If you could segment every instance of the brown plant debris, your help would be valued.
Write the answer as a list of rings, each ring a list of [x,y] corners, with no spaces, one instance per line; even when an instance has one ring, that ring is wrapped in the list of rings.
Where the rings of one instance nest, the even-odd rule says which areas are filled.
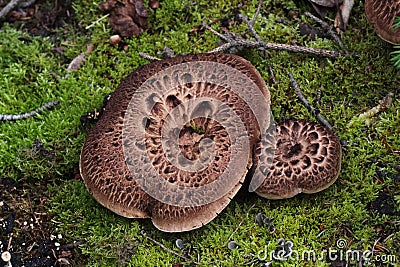
[[[35,1],[33,0],[24,1],[20,0],[11,0],[8,4],[4,6],[3,6],[3,1],[1,3],[0,1],[0,6],[4,7],[1,8],[0,12],[0,19],[6,16],[16,7],[28,7],[33,4],[34,4]],[[15,14],[14,15],[15,17]],[[17,17],[18,19],[18,16]]]
[[[67,68],[67,72],[71,72],[79,69],[85,60],[86,59],[86,55],[91,53],[93,51],[94,47],[94,45],[93,44],[89,44],[87,47],[87,48],[86,52],[83,52],[72,60],[68,66]]]
[[[282,50],[299,53],[310,54],[319,56],[324,57],[330,57],[332,58],[340,56],[348,56],[352,54],[345,50],[339,51],[330,50],[300,46],[289,45],[285,44],[269,43],[262,40],[247,17],[243,15],[238,15],[239,19],[245,23],[252,34],[255,40],[242,38],[242,35],[237,34],[229,32],[226,34],[222,34],[216,31],[206,24],[203,24],[203,27],[220,38],[227,42],[208,52],[209,53],[235,53],[232,49],[255,48],[261,51],[270,50]],[[262,3],[262,0],[261,1],[258,3]],[[255,19],[253,17],[252,21]]]
[[[57,29],[66,25],[73,25],[73,27],[78,27],[77,22],[74,18],[73,13],[74,13],[71,1],[56,1],[36,0],[37,1],[29,0],[24,0],[16,1],[19,3],[11,9],[5,7],[11,5],[11,1],[0,0],[0,25],[5,22],[13,24],[16,28],[20,28],[33,36],[46,36],[55,35]]]
[[[104,12],[110,12],[110,19],[109,21],[114,31],[118,33],[123,37],[127,37],[128,38],[134,36],[138,37],[141,31],[145,29],[147,25],[148,16],[148,12],[144,6],[143,1],[139,0],[109,0],[98,7]]]
[[[359,120],[363,122],[365,122],[366,125],[370,125],[371,123],[370,119],[378,113],[383,110],[384,110],[392,104],[394,94],[390,92],[381,100],[380,100],[378,105],[355,117],[349,122],[348,127],[352,126],[355,121]]]

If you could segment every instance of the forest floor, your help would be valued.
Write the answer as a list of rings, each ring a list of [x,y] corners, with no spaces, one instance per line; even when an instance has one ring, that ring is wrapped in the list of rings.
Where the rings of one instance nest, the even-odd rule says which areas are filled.
[[[110,37],[116,34],[97,1],[38,1],[29,7],[16,9],[0,23],[0,114],[16,114],[30,111],[56,99],[59,103],[51,109],[40,112],[37,116],[23,120],[0,122],[0,254],[10,253],[12,266],[267,266],[271,260],[274,266],[358,266],[369,263],[375,266],[400,266],[400,87],[399,70],[390,63],[393,46],[381,40],[365,18],[363,1],[357,1],[351,14],[348,29],[340,36],[345,49],[357,55],[332,58],[282,51],[263,51],[245,49],[237,52],[252,63],[263,76],[271,93],[273,115],[276,121],[291,118],[317,121],[298,98],[289,81],[288,72],[292,73],[306,97],[332,125],[335,132],[344,143],[341,173],[336,183],[322,192],[311,195],[302,194],[287,200],[266,200],[242,190],[219,216],[207,225],[190,232],[169,234],[158,231],[149,220],[126,219],[104,208],[92,198],[80,177],[78,165],[80,151],[92,124],[82,125],[80,118],[87,112],[101,108],[104,96],[113,91],[124,77],[149,61],[139,56],[139,51],[159,57],[165,46],[180,54],[208,52],[220,44],[218,37],[200,26],[205,22],[219,32],[245,33],[246,25],[238,20],[238,13],[252,18],[257,8],[257,1],[159,1],[160,7],[152,10],[145,2],[144,6],[148,11],[147,27],[139,35],[125,38],[117,45],[110,44]],[[265,0],[254,27],[264,41],[335,50],[341,49],[314,21],[303,14],[314,11],[307,1]],[[270,254],[283,243],[293,242],[293,255],[285,260],[271,258]],[[379,105],[386,96],[391,96],[391,105],[382,105],[379,111],[363,118],[358,116]],[[72,71],[66,70],[73,59],[86,51],[86,58],[79,67]],[[270,226],[259,226],[254,218],[260,213],[271,219]],[[334,10],[327,13],[330,18],[334,17]],[[0,259],[0,266],[9,266]],[[356,257],[365,254],[367,258]],[[182,239],[187,245],[181,246]]]

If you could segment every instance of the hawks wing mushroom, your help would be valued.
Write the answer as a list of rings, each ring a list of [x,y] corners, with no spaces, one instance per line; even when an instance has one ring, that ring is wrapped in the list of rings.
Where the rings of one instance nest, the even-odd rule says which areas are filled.
[[[270,97],[264,81],[255,68],[247,61],[236,55],[207,54],[189,55],[153,62],[140,68],[124,79],[112,95],[105,108],[103,115],[89,134],[83,147],[80,159],[80,171],[87,188],[98,202],[119,215],[132,218],[151,218],[155,226],[161,230],[169,232],[178,232],[191,230],[200,227],[213,219],[225,208],[241,186],[248,171],[256,160],[253,156],[259,142],[260,130],[268,126],[270,122]],[[162,136],[174,132],[173,126],[168,132],[168,119],[178,121],[185,120],[190,114],[194,114],[192,119],[184,124],[176,131],[178,151],[165,149]],[[242,122],[247,142],[248,153],[245,145],[240,146],[241,132],[233,137],[223,125],[233,123],[230,115],[224,111],[229,109]],[[193,200],[178,192],[182,189],[193,189],[205,187],[211,189]],[[212,160],[203,166],[202,149],[211,142],[215,153],[211,155]],[[200,170],[180,169],[175,164],[185,165],[188,161],[199,163]],[[143,140],[133,141],[129,138],[136,129],[143,129]],[[218,182],[221,176],[228,172],[230,187]],[[254,100],[259,94],[262,99],[256,107],[250,107],[247,102]],[[131,119],[147,108],[147,113],[137,121]],[[219,121],[207,116],[207,112],[222,116]],[[160,181],[149,179],[153,172],[162,177]],[[257,120],[256,115],[258,108],[262,110],[263,118]],[[187,80],[172,86],[174,79]],[[225,107],[221,109],[216,108],[216,103],[224,103]],[[140,88],[154,88],[157,94]],[[212,83],[202,77],[218,80]],[[200,69],[206,63],[212,67]],[[193,205],[184,205],[192,201],[198,201]],[[188,105],[183,104],[189,101],[195,101]],[[232,158],[236,159],[235,164],[231,164]],[[209,201],[203,203],[201,197]],[[231,88],[241,88],[236,91]],[[145,155],[139,153],[142,149]],[[224,72],[225,67],[230,69]],[[179,74],[183,68],[184,73]]]
[[[255,192],[259,195],[269,199],[282,199],[292,197],[302,192],[307,193],[315,193],[327,188],[337,179],[341,165],[341,146],[339,140],[334,134],[324,127],[315,123],[311,122],[291,120],[287,120],[276,126],[276,148],[273,163],[270,172],[262,184]]]
[[[387,0],[383,1],[373,0],[365,0],[365,10],[366,16],[369,22],[373,24],[377,33],[379,37],[388,42],[394,44],[400,44],[400,29],[394,29],[393,27],[394,21],[396,16],[400,16],[400,0]]]

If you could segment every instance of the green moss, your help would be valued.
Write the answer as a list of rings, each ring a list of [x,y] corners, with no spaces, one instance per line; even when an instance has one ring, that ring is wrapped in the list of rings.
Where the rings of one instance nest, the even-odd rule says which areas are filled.
[[[99,2],[83,1],[73,3],[74,15],[79,27],[58,29],[68,36],[56,39],[32,37],[4,24],[0,31],[0,113],[10,114],[30,111],[45,103],[56,99],[60,101],[59,106],[34,118],[15,122],[1,122],[0,130],[0,176],[23,180],[50,181],[49,191],[52,197],[49,209],[63,234],[68,239],[86,241],[80,248],[91,266],[167,266],[185,261],[162,249],[140,234],[141,230],[175,252],[183,254],[175,245],[176,238],[187,240],[192,248],[189,257],[203,266],[240,266],[253,261],[262,250],[272,251],[281,237],[291,240],[299,253],[314,249],[318,254],[328,247],[336,248],[336,240],[347,239],[351,249],[370,249],[379,236],[377,226],[391,225],[393,234],[386,242],[380,244],[388,248],[392,254],[400,255],[400,242],[399,227],[393,224],[400,219],[399,215],[384,215],[372,209],[369,203],[377,198],[380,191],[384,189],[400,204],[399,182],[389,178],[379,178],[376,171],[396,172],[391,166],[399,163],[400,129],[398,90],[399,86],[398,71],[390,62],[391,46],[379,39],[365,19],[362,2],[355,6],[349,27],[342,39],[347,50],[359,53],[357,57],[321,58],[284,52],[270,51],[268,59],[258,52],[246,50],[240,53],[252,62],[267,81],[272,98],[272,112],[277,121],[290,117],[316,121],[298,99],[295,91],[291,88],[287,74],[291,72],[299,84],[303,93],[333,125],[340,138],[349,144],[344,149],[342,170],[338,181],[329,189],[314,195],[301,195],[285,201],[269,201],[253,196],[239,196],[210,224],[189,233],[165,234],[155,229],[149,220],[129,220],[118,216],[100,206],[90,195],[81,181],[67,179],[78,172],[79,153],[87,132],[81,128],[79,119],[81,115],[101,105],[104,95],[114,90],[123,77],[147,61],[138,56],[139,51],[155,55],[166,46],[173,48],[176,54],[205,52],[217,46],[218,39],[210,33],[192,30],[206,22],[219,31],[222,26],[214,21],[231,16],[238,10],[249,17],[254,14],[257,1],[219,1],[212,3],[205,1],[172,1],[161,1],[161,8],[156,12],[150,11],[149,28],[137,38],[126,39],[126,51],[110,45],[108,39],[113,32],[106,19],[95,22],[104,15],[97,9]],[[294,40],[300,45],[330,49],[339,49],[332,40],[318,38],[314,41],[297,33],[297,23],[310,21],[300,14],[311,7],[291,1],[266,0],[255,27],[265,41],[290,44]],[[394,93],[393,104],[370,118],[370,123],[354,118],[376,105],[389,92]],[[95,46],[80,69],[67,75],[66,69],[70,61],[85,50],[89,42]],[[27,153],[36,138],[40,139],[46,148],[56,152],[56,157],[51,159]],[[259,211],[274,219],[275,233],[257,225],[253,219]],[[325,259],[317,262],[301,261],[275,262],[280,266],[330,266]],[[243,32],[244,26],[235,21],[228,29],[234,32]],[[227,243],[233,240],[241,246],[236,250],[228,250]],[[60,46],[65,47],[66,52],[59,56],[51,50]],[[276,84],[271,82],[268,65],[272,69],[276,78]],[[299,12],[299,16],[292,17],[290,11]],[[260,266],[261,262],[254,262],[248,266]],[[315,102],[320,90],[321,101]]]
[[[392,56],[391,60],[395,66],[400,67],[400,46],[396,45],[398,46],[394,46],[394,50],[395,49],[391,54]],[[400,17],[396,17],[395,20],[395,24],[393,26],[394,29],[399,29],[400,27]]]

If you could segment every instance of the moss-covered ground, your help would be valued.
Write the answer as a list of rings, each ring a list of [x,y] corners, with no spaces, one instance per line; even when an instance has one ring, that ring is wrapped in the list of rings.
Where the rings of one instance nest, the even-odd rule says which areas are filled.
[[[45,212],[50,215],[57,234],[62,234],[61,245],[79,240],[80,244],[73,258],[65,256],[71,265],[82,266],[191,266],[188,262],[167,250],[181,254],[202,266],[260,266],[269,261],[269,253],[277,247],[280,237],[293,242],[294,253],[299,255],[299,259],[273,260],[273,266],[345,266],[346,250],[364,252],[373,250],[373,266],[400,265],[400,126],[399,71],[390,62],[392,46],[379,39],[365,17],[361,0],[356,3],[347,29],[341,37],[345,48],[359,56],[330,59],[293,53],[270,51],[268,59],[255,50],[244,50],[240,54],[253,63],[267,81],[272,97],[272,112],[277,121],[287,118],[317,120],[298,99],[295,91],[291,88],[287,73],[292,72],[303,93],[333,125],[338,136],[348,144],[344,148],[342,169],[338,181],[325,191],[312,195],[300,195],[288,200],[270,201],[250,194],[240,193],[214,221],[199,229],[185,233],[169,234],[157,231],[149,220],[137,220],[120,217],[99,205],[89,194],[78,174],[79,153],[88,131],[81,126],[80,117],[85,113],[101,106],[104,96],[114,90],[122,78],[148,61],[138,56],[141,51],[156,56],[166,45],[174,50],[175,54],[207,52],[218,45],[218,38],[210,32],[192,30],[204,22],[221,31],[220,19],[232,20],[237,11],[250,17],[255,13],[257,1],[188,1],[164,0],[156,13],[149,9],[149,27],[138,38],[125,39],[126,49],[110,45],[109,38],[113,33],[107,19],[96,21],[104,15],[98,9],[99,1],[72,1],[72,23],[65,24],[46,37],[29,35],[23,24],[3,23],[0,30],[0,114],[11,114],[27,112],[53,100],[59,100],[58,106],[33,118],[12,122],[0,122],[0,178],[9,178],[33,189],[40,183],[42,188],[35,196],[46,195]],[[339,50],[335,42],[327,38],[312,38],[298,34],[298,23],[317,25],[302,14],[313,9],[306,2],[286,0],[266,0],[255,26],[263,41]],[[88,43],[95,46],[80,69],[68,74],[66,68],[73,58],[85,51]],[[367,119],[358,119],[358,115],[376,106],[389,93],[393,94],[393,103]],[[275,231],[255,224],[255,217],[259,212],[272,219]],[[243,24],[234,21],[228,30],[240,33],[245,29]],[[33,148],[36,138],[43,143],[44,150],[52,153],[39,153]],[[188,242],[186,249],[181,250],[175,243],[178,238]],[[168,249],[163,248],[141,234],[141,230]],[[17,243],[18,231],[14,231],[14,248],[23,249]],[[232,250],[226,245],[233,240],[240,246]],[[276,76],[276,84],[270,78],[269,65]],[[7,188],[0,189],[0,198],[4,198]],[[266,261],[256,260],[267,251]],[[336,243],[343,240],[347,241],[345,248]],[[337,249],[330,258],[325,252]],[[353,257],[347,263],[358,265]],[[316,258],[306,256],[314,251]]]

